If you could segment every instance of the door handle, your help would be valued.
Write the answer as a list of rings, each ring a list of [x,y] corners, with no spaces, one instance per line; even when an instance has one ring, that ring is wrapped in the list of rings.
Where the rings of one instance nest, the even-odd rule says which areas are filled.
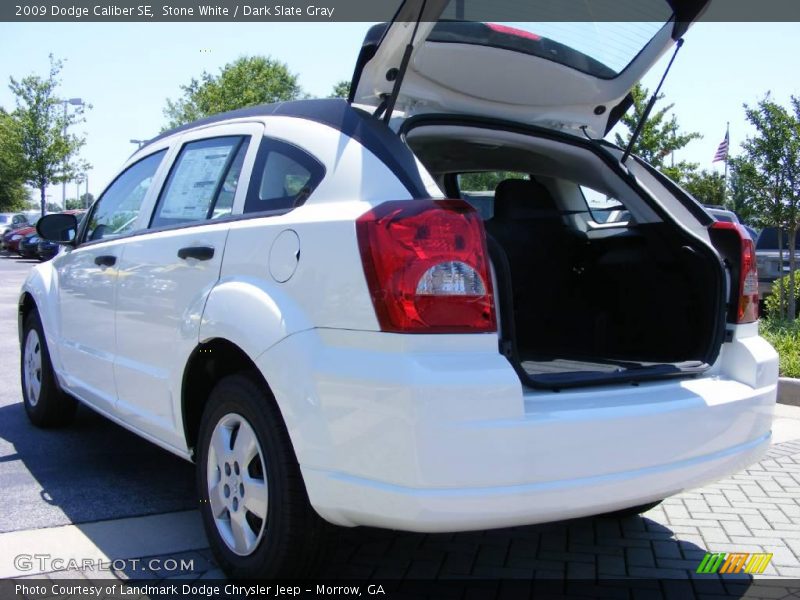
[[[184,259],[193,258],[200,261],[206,261],[213,258],[215,251],[214,247],[206,246],[192,246],[190,247],[186,247],[179,249],[177,254],[179,258]]]
[[[94,263],[99,266],[109,267],[115,265],[116,261],[116,256],[110,255],[100,255],[95,257]]]

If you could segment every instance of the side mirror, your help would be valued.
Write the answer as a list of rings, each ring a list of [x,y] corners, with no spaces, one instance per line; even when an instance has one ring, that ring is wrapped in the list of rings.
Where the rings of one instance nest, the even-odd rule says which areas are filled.
[[[42,239],[60,244],[73,245],[77,234],[78,226],[77,218],[72,214],[57,213],[43,216],[39,219],[36,225],[36,231]]]

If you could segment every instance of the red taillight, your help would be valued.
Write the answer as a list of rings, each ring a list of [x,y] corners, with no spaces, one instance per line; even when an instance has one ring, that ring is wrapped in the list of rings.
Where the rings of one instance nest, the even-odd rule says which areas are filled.
[[[758,321],[758,310],[759,302],[757,264],[754,243],[747,231],[744,227],[738,224],[727,222],[715,222],[711,227],[720,230],[734,230],[738,235],[740,240],[739,285],[737,323],[742,324]]]
[[[413,200],[385,202],[361,216],[356,223],[357,236],[366,278],[379,323],[383,331],[403,333],[459,333],[496,331],[496,324],[483,225],[477,212],[466,202],[459,200]]]

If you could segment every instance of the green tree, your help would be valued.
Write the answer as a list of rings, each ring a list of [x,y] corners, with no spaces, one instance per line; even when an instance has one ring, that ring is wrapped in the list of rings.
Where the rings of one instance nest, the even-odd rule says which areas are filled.
[[[4,110],[0,107],[0,212],[9,212],[23,210],[27,208],[30,198],[30,194],[24,183],[23,171],[20,157],[18,153],[18,139],[19,133],[16,121]]]
[[[529,179],[527,174],[508,171],[496,171],[492,172],[484,172],[466,173],[459,176],[459,187],[462,191],[469,192],[473,192],[494,191],[501,182],[507,179]]]
[[[723,205],[725,198],[725,181],[722,175],[704,169],[701,171],[690,171],[684,174],[683,186],[689,192],[699,201],[704,204],[719,205]]]
[[[13,152],[17,153],[21,178],[40,192],[40,208],[43,215],[46,208],[46,189],[48,185],[71,180],[80,170],[89,167],[77,157],[85,141],[83,136],[67,133],[68,128],[83,122],[84,106],[79,106],[71,112],[64,112],[62,100],[55,94],[60,83],[58,77],[63,65],[62,61],[56,60],[50,54],[50,69],[47,77],[30,75],[18,80],[11,77],[9,86],[15,98],[16,107],[11,117],[14,121],[15,136],[9,141]]]
[[[729,158],[729,174],[728,191],[725,206],[735,212],[744,222],[761,227],[766,226],[762,217],[756,198],[763,193],[763,183],[758,175],[755,165],[744,156]]]
[[[698,132],[681,132],[675,114],[667,115],[673,109],[674,103],[658,108],[658,101],[663,100],[665,94],[660,94],[656,104],[632,149],[634,153],[678,182],[684,182],[690,174],[698,168],[698,164],[685,161],[673,162],[671,157],[674,152],[683,148],[693,140],[703,138]],[[628,145],[648,103],[650,95],[649,90],[638,83],[631,91],[633,98],[633,110],[623,115],[620,122],[627,130],[624,135],[616,132],[615,137],[616,144],[624,148]]]
[[[81,194],[80,198],[70,198],[66,200],[66,210],[78,210],[88,208],[94,201],[94,196],[90,193]]]
[[[762,224],[779,228],[780,263],[783,263],[783,236],[788,235],[789,260],[790,266],[789,289],[794,289],[795,253],[795,238],[800,222],[800,136],[800,113],[796,116],[782,106],[773,101],[768,94],[753,107],[744,105],[746,117],[755,129],[755,134],[747,138],[743,144],[745,170],[738,173],[746,177],[745,185],[749,190]],[[794,321],[796,305],[794,295],[790,294],[786,304],[788,311],[784,316]],[[780,306],[784,306],[784,287],[779,283]]]
[[[337,83],[334,86],[331,93],[328,97],[331,98],[343,98],[347,99],[349,97],[351,81],[347,80],[342,80]]]
[[[235,109],[267,103],[292,100],[302,97],[302,91],[296,74],[291,73],[286,64],[268,57],[260,56],[243,56],[221,68],[217,76],[204,71],[199,80],[192,78],[189,84],[180,86],[183,96],[176,100],[168,99],[164,113],[168,120],[165,130],[211,115]]]

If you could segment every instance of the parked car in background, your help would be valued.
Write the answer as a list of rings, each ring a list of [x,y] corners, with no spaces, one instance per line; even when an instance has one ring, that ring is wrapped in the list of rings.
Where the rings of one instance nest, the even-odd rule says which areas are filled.
[[[671,495],[743,469],[769,449],[778,377],[778,355],[758,333],[757,284],[752,241],[739,224],[718,222],[656,169],[618,147],[593,141],[616,123],[630,89],[686,31],[686,11],[672,15],[672,0],[663,2],[664,22],[646,25],[616,70],[556,40],[504,26],[462,21],[382,24],[370,30],[352,82],[353,101],[318,99],[257,106],[213,116],[164,133],[135,151],[80,225],[73,215],[48,215],[37,225],[40,235],[65,246],[55,259],[32,268],[19,297],[21,384],[26,414],[39,427],[67,424],[79,401],[171,452],[195,463],[201,516],[217,563],[232,578],[300,576],[314,559],[328,523],[427,532],[478,530],[573,518],[618,510],[639,513]],[[517,172],[494,187],[486,220],[465,201],[459,175]],[[630,217],[612,223],[591,213],[582,186],[618,203]],[[393,114],[378,115],[403,80],[396,67],[401,61],[409,68]],[[404,4],[418,16],[422,2]]]
[[[0,237],[0,245],[3,251],[7,251],[10,243],[11,238],[15,233],[15,229],[7,229]]]
[[[718,221],[740,224],[740,221],[735,213],[729,210],[717,206],[705,205],[706,210]]]
[[[45,261],[52,259],[53,257],[57,255],[60,247],[57,243],[40,238],[37,248],[37,253],[40,260]]]
[[[25,236],[20,242],[18,246],[18,252],[21,257],[37,259],[39,258],[38,251],[38,245],[41,239],[35,231],[31,234]]]
[[[759,292],[762,297],[771,293],[774,281],[790,272],[789,236],[785,231],[781,235],[782,243],[779,244],[778,227],[767,227],[761,231],[756,244],[756,252],[759,280]],[[800,231],[798,231],[795,241],[795,251],[796,265],[800,269]],[[783,261],[781,264],[780,249],[781,245],[783,249]]]
[[[705,205],[706,210],[718,221],[739,224],[743,226],[755,243],[759,235],[755,229],[741,222],[737,215],[734,212],[715,205]]]
[[[0,213],[0,233],[5,233],[11,226],[14,213]]]
[[[12,237],[11,233],[15,231],[35,224],[38,215],[26,213],[2,213],[5,218],[4,224],[0,228],[0,246],[4,250],[8,250],[7,242]]]
[[[29,236],[35,234],[36,230],[34,226],[29,225],[12,231],[7,234],[6,250],[11,253],[19,253],[19,246],[22,241]]]

